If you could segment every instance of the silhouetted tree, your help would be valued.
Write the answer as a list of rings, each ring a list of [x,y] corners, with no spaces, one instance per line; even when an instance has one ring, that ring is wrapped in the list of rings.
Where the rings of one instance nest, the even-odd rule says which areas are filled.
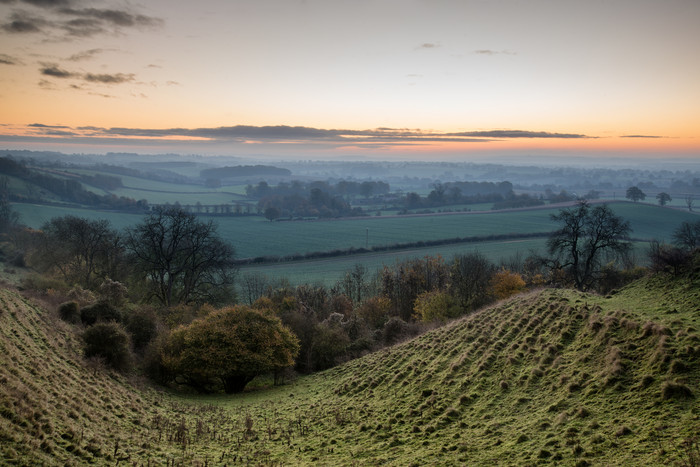
[[[684,221],[673,233],[673,242],[680,247],[686,248],[691,250],[700,246],[700,220],[694,222]]]
[[[279,218],[281,214],[279,209],[273,206],[269,206],[271,207],[267,207],[264,211],[264,214],[265,218],[271,221],[273,221]]]
[[[38,264],[45,270],[57,269],[68,283],[76,283],[86,288],[95,288],[106,276],[119,277],[124,275],[123,260],[123,249],[120,237],[107,220],[91,220],[69,215],[61,217],[55,217],[42,226],[43,236],[36,255]]]
[[[450,289],[453,295],[458,299],[461,306],[466,310],[471,310],[477,308],[487,302],[489,290],[489,283],[495,271],[495,266],[489,262],[487,258],[482,254],[478,252],[455,256],[454,260],[451,267],[451,274]]]
[[[234,249],[217,235],[216,226],[210,221],[206,223],[198,221],[195,215],[176,208],[165,209],[159,208],[146,218],[143,222],[128,230],[125,243],[137,275],[141,277],[147,285],[150,295],[166,306],[181,303],[219,302],[231,298],[234,273]]]
[[[626,239],[631,231],[630,223],[615,215],[605,204],[591,208],[586,201],[580,201],[575,208],[561,209],[559,213],[550,217],[563,226],[551,235],[547,242],[549,253],[555,256],[552,265],[563,270],[578,289],[585,290],[592,286],[601,267],[601,262],[611,256],[618,257],[626,254],[632,246]]]
[[[636,202],[640,200],[644,200],[646,197],[646,195],[642,190],[635,186],[631,186],[633,187],[629,187],[626,191],[626,197],[634,202]]]
[[[659,205],[664,206],[669,202],[673,200],[672,199],[671,196],[667,193],[665,192],[661,192],[656,195],[656,197],[659,203]]]

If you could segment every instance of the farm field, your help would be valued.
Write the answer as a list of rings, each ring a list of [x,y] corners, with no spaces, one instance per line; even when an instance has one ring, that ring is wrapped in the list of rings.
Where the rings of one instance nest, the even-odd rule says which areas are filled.
[[[317,284],[329,287],[333,285],[357,264],[361,264],[371,274],[385,266],[390,266],[398,262],[428,256],[441,256],[447,263],[456,255],[478,252],[483,255],[491,262],[497,265],[510,259],[518,257],[523,260],[532,253],[546,253],[546,238],[534,238],[532,239],[522,239],[455,244],[421,248],[343,256],[325,259],[244,265],[239,267],[238,275],[262,274],[272,281],[286,280],[291,286],[306,284]],[[633,242],[634,253],[642,264],[645,260],[648,242]]]
[[[548,217],[560,209],[551,207],[545,209],[510,211],[497,211],[436,215],[354,218],[332,220],[281,222],[271,222],[259,216],[235,217],[211,217],[219,226],[219,234],[236,248],[236,257],[241,258],[264,256],[281,256],[342,249],[371,247],[403,243],[500,234],[517,234],[542,233],[554,230],[557,225]],[[633,229],[632,235],[634,239],[670,241],[673,230],[684,220],[697,220],[697,214],[647,204],[622,202],[609,203],[615,213],[630,221]],[[122,229],[141,220],[139,215],[25,204],[14,204],[13,209],[20,213],[22,222],[36,229],[53,217],[69,214],[93,219],[106,217],[116,229]]]
[[[117,177],[121,179],[124,187],[109,191],[109,193],[119,196],[129,197],[137,200],[146,198],[150,204],[161,204],[178,202],[182,204],[194,204],[198,202],[202,204],[215,204],[234,203],[245,198],[245,185],[227,186],[216,188],[194,185],[171,183],[124,175],[118,175],[86,169],[69,169],[71,173],[88,175],[103,174]],[[107,193],[102,190],[92,189],[97,193]]]
[[[285,279],[293,286],[307,283],[331,286],[344,277],[345,273],[350,270],[357,264],[363,265],[371,274],[380,269],[385,265],[389,266],[408,259],[439,255],[449,262],[455,255],[479,252],[496,264],[520,253],[525,257],[532,251],[544,251],[546,238],[529,239],[455,244],[421,248],[343,256],[326,259],[273,263],[266,263],[259,265],[244,265],[239,268],[239,275],[254,274],[262,274],[274,281]]]

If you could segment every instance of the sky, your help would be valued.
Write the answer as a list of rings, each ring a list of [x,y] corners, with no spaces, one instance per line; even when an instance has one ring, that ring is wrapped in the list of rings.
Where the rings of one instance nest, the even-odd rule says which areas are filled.
[[[348,157],[463,160],[505,156],[686,158],[700,161],[700,0],[226,0],[174,1],[0,0],[0,149],[24,149],[87,153],[125,152],[236,155],[265,155],[311,159]]]

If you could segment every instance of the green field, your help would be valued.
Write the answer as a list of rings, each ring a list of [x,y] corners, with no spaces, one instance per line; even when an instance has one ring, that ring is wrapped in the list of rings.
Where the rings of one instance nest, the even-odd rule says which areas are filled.
[[[119,175],[87,169],[71,169],[66,172],[88,175],[102,174],[121,178],[124,187],[108,192],[121,197],[127,197],[138,200],[145,199],[152,204],[161,204],[178,202],[182,204],[194,204],[198,202],[204,205],[225,204],[235,203],[245,199],[245,186],[241,185],[212,188],[196,185],[182,184],[158,181],[124,175]],[[85,188],[99,194],[106,194],[106,191],[94,188],[84,183]]]
[[[548,217],[559,210],[551,208],[525,211],[475,213],[440,215],[380,217],[315,221],[271,222],[259,216],[206,218],[218,222],[220,235],[234,245],[239,258],[266,256],[282,256],[291,254],[388,245],[411,242],[437,240],[449,238],[524,233],[549,232],[557,227]],[[673,230],[683,221],[698,219],[697,215],[683,211],[644,204],[618,202],[609,204],[615,213],[629,220],[633,229],[632,236],[636,239],[670,241]],[[106,218],[119,230],[140,221],[137,215],[36,205],[16,204],[12,207],[20,213],[22,222],[37,229],[44,222],[55,216],[70,214],[90,218]]]
[[[507,263],[512,259],[523,260],[531,254],[546,254],[546,238],[536,238],[534,239],[513,240],[455,244],[415,249],[400,250],[389,252],[363,254],[325,259],[246,265],[239,267],[238,275],[262,274],[273,282],[285,280],[292,286],[304,284],[317,284],[331,287],[357,264],[363,265],[370,274],[383,268],[406,260],[428,256],[442,256],[448,263],[456,255],[478,252],[495,264]],[[644,264],[649,243],[633,242],[634,252],[640,263]]]
[[[292,286],[300,285],[305,283],[331,286],[344,277],[345,273],[350,270],[357,264],[361,264],[371,273],[380,269],[408,259],[440,255],[447,261],[451,260],[455,255],[479,252],[496,264],[502,260],[506,260],[519,254],[524,258],[531,252],[543,252],[545,245],[546,239],[542,238],[532,239],[455,244],[432,247],[344,256],[327,259],[274,263],[266,263],[262,265],[248,265],[240,267],[239,274],[263,274],[273,281],[287,279]]]

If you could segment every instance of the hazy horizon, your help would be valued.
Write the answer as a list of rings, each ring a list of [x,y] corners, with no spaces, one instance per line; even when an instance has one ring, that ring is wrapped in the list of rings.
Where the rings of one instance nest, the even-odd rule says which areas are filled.
[[[505,1],[489,2],[367,0],[356,2],[333,0],[203,1],[192,5],[156,0],[140,5],[118,0],[1,0],[0,5],[0,145],[5,148],[70,152],[122,152],[221,155],[255,154],[294,159],[368,158],[374,160],[468,160],[590,157],[653,160],[700,158],[700,28],[700,3],[690,0],[597,2]]]

